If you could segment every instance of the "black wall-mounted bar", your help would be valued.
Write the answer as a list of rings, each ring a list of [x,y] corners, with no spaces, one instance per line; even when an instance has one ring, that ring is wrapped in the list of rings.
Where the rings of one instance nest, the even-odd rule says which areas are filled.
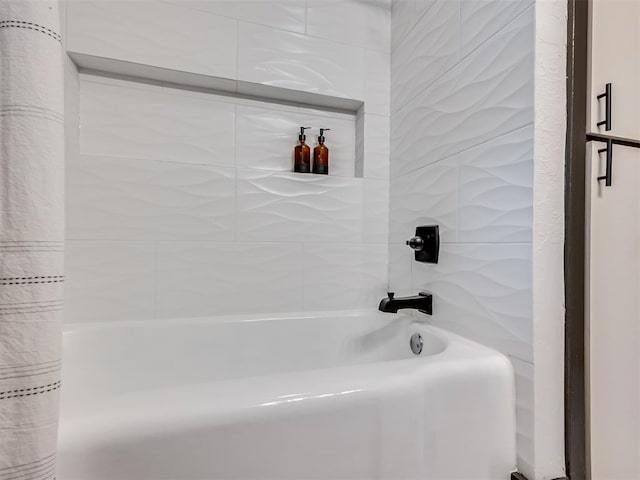
[[[597,122],[597,126],[605,125],[605,131],[611,131],[612,115],[612,83],[607,83],[605,87],[605,92],[597,96],[597,99],[605,98],[605,120]]]
[[[640,148],[640,140],[631,139],[623,137],[619,137],[608,135],[596,133],[586,133],[586,142],[595,141],[606,142],[607,140],[611,140],[613,144],[629,147],[636,148]]]

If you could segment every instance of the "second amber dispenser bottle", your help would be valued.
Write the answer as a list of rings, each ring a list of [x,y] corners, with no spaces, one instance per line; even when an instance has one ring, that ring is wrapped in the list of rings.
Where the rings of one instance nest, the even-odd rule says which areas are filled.
[[[318,137],[318,145],[314,148],[313,157],[313,173],[320,174],[325,174],[325,175],[329,173],[329,150],[324,143],[325,141],[324,132],[331,130],[327,128],[320,128],[320,134]]]

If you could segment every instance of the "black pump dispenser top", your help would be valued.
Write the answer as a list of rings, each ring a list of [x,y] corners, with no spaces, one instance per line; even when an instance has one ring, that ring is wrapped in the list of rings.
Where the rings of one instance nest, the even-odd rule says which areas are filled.
[[[300,127],[300,131],[299,140],[302,141],[306,140],[306,136],[304,130],[312,128],[310,127]]]
[[[324,143],[325,139],[324,134],[325,131],[329,131],[331,129],[327,128],[321,128],[320,130],[320,134],[318,137],[318,141],[320,144]]]

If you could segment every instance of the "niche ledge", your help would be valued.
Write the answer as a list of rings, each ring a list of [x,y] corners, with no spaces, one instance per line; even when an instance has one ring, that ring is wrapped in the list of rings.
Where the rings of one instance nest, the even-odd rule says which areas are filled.
[[[364,105],[361,100],[319,94],[224,78],[176,70],[160,67],[69,51],[69,55],[81,71],[94,73],[107,76],[114,75],[152,82],[165,83],[180,87],[202,88],[272,103],[282,103],[311,108],[315,108],[344,113],[354,114]]]

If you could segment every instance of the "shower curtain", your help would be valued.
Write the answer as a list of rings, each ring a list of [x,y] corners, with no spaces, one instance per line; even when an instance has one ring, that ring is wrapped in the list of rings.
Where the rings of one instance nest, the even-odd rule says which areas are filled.
[[[64,228],[64,136],[63,53],[58,5],[56,1],[32,0],[0,0],[0,480],[47,480],[55,478],[55,460],[60,377]]]

